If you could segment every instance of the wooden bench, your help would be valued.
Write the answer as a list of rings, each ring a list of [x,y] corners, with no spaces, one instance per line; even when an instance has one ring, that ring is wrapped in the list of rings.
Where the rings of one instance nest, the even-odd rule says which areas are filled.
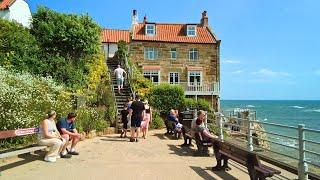
[[[258,155],[234,144],[227,142],[223,142],[217,139],[213,141],[214,151],[215,157],[217,161],[217,165],[211,169],[214,171],[226,170],[230,170],[230,167],[228,165],[228,160],[230,159],[234,161],[247,167],[248,172],[251,180],[263,180],[267,177],[271,177],[275,174],[280,174],[281,172],[277,170],[267,166],[261,163],[259,158]],[[222,163],[223,160],[223,165]]]
[[[15,137],[31,135],[38,133],[38,128],[28,128],[24,129],[21,129],[4,131],[0,131],[0,139],[5,139]],[[46,149],[48,147],[46,146],[41,146],[35,145],[37,146],[34,146],[22,149],[19,150],[2,153],[0,155],[0,159],[2,159],[19,155],[37,151],[40,150]]]
[[[208,148],[213,146],[213,144],[211,140],[207,141],[205,141],[201,133],[197,132],[199,133],[195,133],[195,137],[194,137],[197,147],[197,154],[203,156],[209,156],[209,153]]]

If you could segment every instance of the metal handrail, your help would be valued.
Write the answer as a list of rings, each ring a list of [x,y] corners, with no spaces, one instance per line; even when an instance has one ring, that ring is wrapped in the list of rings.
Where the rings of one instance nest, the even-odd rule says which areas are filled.
[[[298,138],[286,135],[276,133],[272,132],[262,131],[263,130],[250,129],[252,130],[264,133],[273,135],[287,138],[291,139],[298,140]]]
[[[290,148],[297,150],[299,150],[299,148],[290,146],[283,144],[273,141],[270,140],[257,137],[252,136],[254,137],[251,138],[256,139],[257,139],[269,142],[275,144],[285,147]]]
[[[252,122],[262,124],[275,126],[284,128],[288,128],[297,130],[299,128],[297,128],[293,126],[284,125],[275,123],[271,123],[265,122],[254,120],[255,121],[251,120],[248,122]]]
[[[221,113],[216,113],[216,120],[213,120],[213,122],[218,122],[218,127],[220,130],[220,139],[223,140],[223,135],[222,131],[223,131],[225,125],[229,127],[232,126],[239,127],[240,131],[244,128],[247,129],[247,134],[248,139],[247,140],[248,150],[253,152],[253,146],[277,154],[287,157],[295,159],[299,161],[298,168],[298,174],[299,178],[304,180],[308,179],[308,175],[311,173],[308,169],[308,164],[313,165],[320,168],[320,164],[314,163],[316,162],[307,161],[306,157],[306,153],[309,153],[316,157],[317,159],[320,158],[320,153],[312,150],[310,146],[306,146],[306,143],[311,143],[316,145],[320,145],[320,142],[315,141],[306,139],[305,134],[307,132],[316,133],[320,133],[320,130],[305,128],[304,124],[299,124],[297,127],[275,123],[258,121],[259,120],[253,120],[249,112],[249,119],[245,119],[237,117],[234,117],[235,113],[230,113],[229,116],[237,120],[241,120],[241,122],[245,121],[247,125],[245,128],[242,123],[234,124],[228,123],[228,116],[225,122],[226,116]],[[257,145],[253,144],[253,139],[257,139],[261,140],[278,145],[296,150],[300,153],[298,157],[293,157],[289,155],[276,150],[264,148]],[[273,141],[268,139],[256,137],[252,135],[252,131],[257,131],[263,133],[271,135],[283,137],[292,140],[298,140],[298,147],[294,146],[290,146],[285,144]],[[268,131],[264,130],[254,129],[252,125],[255,123],[262,125],[272,126],[281,128],[288,129],[298,134],[296,137],[291,136]]]
[[[111,92],[113,100],[114,100],[113,103],[115,109],[117,113],[116,112],[115,119],[117,119],[118,113],[118,109],[116,101],[115,93],[113,84],[111,82],[111,73],[112,73],[110,69],[108,69],[109,73],[109,79],[108,79],[110,83],[111,88]]]

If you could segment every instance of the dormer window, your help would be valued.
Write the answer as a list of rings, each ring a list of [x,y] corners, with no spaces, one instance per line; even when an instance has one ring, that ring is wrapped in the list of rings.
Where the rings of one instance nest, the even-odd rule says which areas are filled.
[[[155,34],[155,24],[146,24],[145,30],[145,34],[150,36],[154,36]]]
[[[196,25],[187,25],[187,36],[196,36]]]

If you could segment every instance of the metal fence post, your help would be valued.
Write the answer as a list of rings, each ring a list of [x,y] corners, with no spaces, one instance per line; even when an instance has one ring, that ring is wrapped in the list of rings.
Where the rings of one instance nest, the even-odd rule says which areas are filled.
[[[249,115],[248,119],[245,119],[248,121],[247,125],[248,129],[247,133],[248,131],[248,145],[247,143],[248,149],[249,151],[253,151],[253,143],[252,130],[253,132],[252,128],[252,124],[250,116]]]
[[[208,128],[207,126],[208,122],[207,120],[208,114],[207,116],[207,111],[205,111],[205,127]]]
[[[305,151],[305,134],[304,130],[305,126],[304,124],[299,124],[298,126],[299,144],[299,159],[298,170],[298,174],[299,180],[307,180],[308,178],[308,173],[307,175],[308,167],[308,166],[306,162]]]
[[[194,109],[193,114],[193,119],[197,119],[198,118],[197,115],[197,109]]]
[[[220,140],[224,140],[223,131],[223,125],[222,118],[223,120],[223,115],[224,114],[220,113],[219,118],[219,126],[220,134],[219,138]]]

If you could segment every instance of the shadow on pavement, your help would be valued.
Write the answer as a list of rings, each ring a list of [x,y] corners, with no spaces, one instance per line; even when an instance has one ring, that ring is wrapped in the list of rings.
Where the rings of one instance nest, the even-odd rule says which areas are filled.
[[[37,160],[43,161],[44,155],[45,157],[45,152],[39,151],[38,151],[33,154],[27,154],[19,155],[18,157],[23,159],[21,160],[4,165],[1,165],[0,170],[0,172],[23,165],[34,161],[39,161]]]
[[[118,136],[102,136],[104,137],[99,140],[103,141],[118,142],[129,142],[129,139],[127,138],[121,138]]]
[[[184,147],[183,148],[179,146],[174,145],[170,145],[170,143],[168,146],[170,151],[171,149],[172,153],[169,154],[175,154],[181,156],[192,156],[194,155],[196,151],[190,148]]]
[[[212,171],[211,168],[212,167],[207,167],[204,169],[200,167],[194,166],[190,166],[191,169],[195,171],[198,175],[204,179],[210,179],[214,180],[217,179],[213,177],[206,171],[210,171],[212,172],[221,178],[222,179],[231,180],[235,180],[239,179],[235,177],[224,171]]]
[[[161,140],[166,140],[169,138],[167,137],[166,136],[166,135],[162,133],[156,133],[153,135],[151,136],[156,136],[157,137]]]
[[[207,169],[203,169],[200,167],[192,166],[188,166],[193,170],[202,178],[206,180],[211,179],[209,180],[214,180],[217,178],[212,177],[207,171],[206,173]],[[223,179],[225,179],[224,177]]]

